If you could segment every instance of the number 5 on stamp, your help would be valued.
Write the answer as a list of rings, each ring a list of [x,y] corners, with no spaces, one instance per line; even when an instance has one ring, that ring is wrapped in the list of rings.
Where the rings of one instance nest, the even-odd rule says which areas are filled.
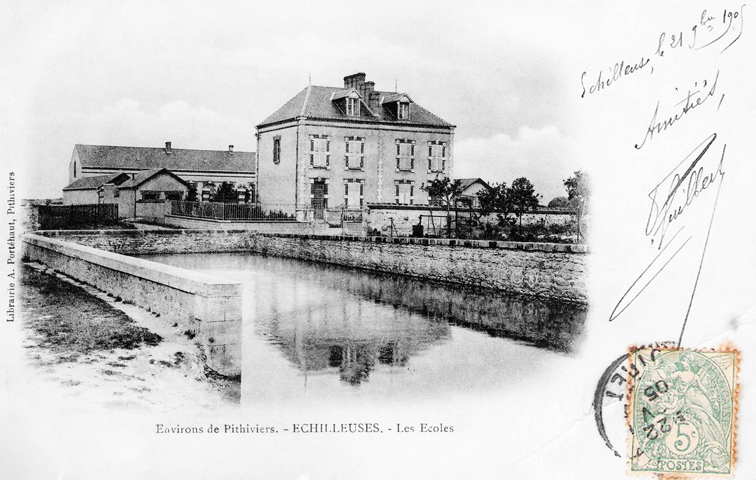
[[[725,477],[733,475],[736,455],[735,441],[738,388],[737,379],[739,354],[736,350],[724,349],[716,351],[684,350],[665,347],[651,348],[631,348],[629,361],[638,368],[635,375],[630,376],[628,395],[628,422],[631,430],[629,473],[659,474],[680,477]]]

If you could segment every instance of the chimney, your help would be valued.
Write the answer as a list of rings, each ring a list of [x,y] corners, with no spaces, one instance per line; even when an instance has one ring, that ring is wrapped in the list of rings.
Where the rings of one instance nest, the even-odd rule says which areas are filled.
[[[362,84],[360,88],[360,93],[365,101],[366,102],[368,101],[370,93],[374,91],[375,82],[371,81],[367,81],[363,83]]]
[[[169,141],[170,142],[165,142],[165,150],[166,154],[170,154],[172,153],[171,146],[171,142]]]
[[[357,73],[344,77],[344,89],[355,89],[359,91],[361,90],[362,85],[365,81],[366,75],[365,73]]]
[[[229,145],[228,152],[231,155],[233,155],[234,151],[234,145]]]
[[[380,103],[379,105],[381,95],[380,92],[371,91],[367,100],[369,108],[376,114],[378,113],[380,107]]]

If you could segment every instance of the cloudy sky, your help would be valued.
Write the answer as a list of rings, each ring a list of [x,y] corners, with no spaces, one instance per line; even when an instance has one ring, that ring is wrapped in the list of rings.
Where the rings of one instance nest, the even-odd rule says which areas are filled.
[[[565,18],[554,5],[548,20],[541,17],[542,8],[501,8],[497,2],[401,2],[359,3],[330,1],[250,2],[74,2],[3,3],[2,20],[2,63],[0,100],[7,115],[2,126],[25,184],[24,197],[60,197],[74,143],[159,147],[171,140],[175,148],[222,149],[233,143],[237,150],[255,151],[254,126],[307,85],[310,76],[314,85],[341,86],[343,76],[361,71],[381,89],[408,92],[415,101],[456,126],[455,175],[509,183],[518,176],[528,176],[546,201],[564,192],[562,181],[582,165],[574,157],[563,51],[559,42],[542,34]]]

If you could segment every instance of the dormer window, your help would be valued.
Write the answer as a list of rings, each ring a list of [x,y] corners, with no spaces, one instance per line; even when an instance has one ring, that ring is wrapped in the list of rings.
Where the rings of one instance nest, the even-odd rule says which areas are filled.
[[[402,93],[398,93],[394,94],[391,94],[385,97],[382,97],[381,102],[391,115],[393,115],[396,120],[405,121],[410,119],[410,104],[415,102],[407,95]]]
[[[346,114],[349,116],[360,116],[360,102],[359,98],[355,98],[348,97],[346,100]]]
[[[399,102],[398,105],[398,109],[397,118],[400,120],[408,120],[409,118],[409,103],[407,102]]]
[[[349,89],[337,92],[332,95],[331,100],[338,109],[349,117],[360,117],[360,112],[361,96],[355,89]]]

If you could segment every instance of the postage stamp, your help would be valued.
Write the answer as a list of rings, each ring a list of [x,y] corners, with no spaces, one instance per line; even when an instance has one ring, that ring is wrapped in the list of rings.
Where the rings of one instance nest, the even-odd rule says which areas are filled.
[[[629,452],[629,472],[633,474],[656,474],[666,478],[707,477],[726,477],[733,475],[736,456],[736,415],[739,390],[737,380],[739,364],[739,351],[727,348],[716,350],[688,350],[665,347],[645,347],[630,349],[631,368],[628,395],[628,422],[630,427]]]

